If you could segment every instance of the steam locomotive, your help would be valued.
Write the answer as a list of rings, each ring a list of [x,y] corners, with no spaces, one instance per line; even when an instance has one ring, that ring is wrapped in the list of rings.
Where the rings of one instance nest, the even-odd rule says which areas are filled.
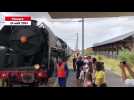
[[[71,50],[67,44],[63,40],[56,36],[54,34],[46,24],[42,23],[39,25],[37,25],[37,21],[36,20],[32,20],[31,22],[31,26],[5,26],[1,29],[0,34],[0,79],[2,79],[2,82],[7,84],[7,86],[11,86],[14,84],[30,84],[37,83],[40,81],[36,79],[43,78],[44,72],[45,71],[38,71],[38,72],[40,76],[38,76],[38,74],[35,75],[36,68],[35,70],[34,66],[35,64],[39,64],[43,70],[47,70],[48,76],[48,77],[52,77],[54,72],[55,66],[58,59],[65,58],[69,57],[71,54]]]

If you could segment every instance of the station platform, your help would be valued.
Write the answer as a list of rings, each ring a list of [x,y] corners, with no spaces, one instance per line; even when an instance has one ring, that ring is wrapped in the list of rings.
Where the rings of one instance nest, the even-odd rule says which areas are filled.
[[[122,78],[111,71],[110,70],[106,70],[106,78],[107,86],[110,87],[127,87],[123,82],[121,79]],[[83,87],[82,83],[78,80],[76,78],[76,74],[71,68],[69,71],[69,74],[67,82],[67,87]],[[51,78],[48,83],[48,86],[40,86],[43,87],[59,87],[57,82],[56,78]]]

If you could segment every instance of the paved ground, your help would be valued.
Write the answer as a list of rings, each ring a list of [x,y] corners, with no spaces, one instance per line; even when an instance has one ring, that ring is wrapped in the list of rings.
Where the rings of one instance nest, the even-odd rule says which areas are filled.
[[[124,83],[121,81],[121,77],[108,70],[106,72],[106,80],[109,88],[110,87],[126,87]],[[74,74],[73,70],[70,70],[68,79],[67,83],[67,87],[82,87],[82,84],[77,80],[76,79],[75,72]],[[55,82],[48,86],[53,87],[57,87],[57,82],[52,81]]]
[[[109,88],[110,87],[126,87],[124,83],[121,81],[121,77],[108,70],[106,72],[106,80]],[[70,70],[68,79],[67,83],[67,87],[82,87],[82,83],[81,85],[80,81],[76,80],[76,77],[74,72],[72,71],[74,70]],[[58,86],[57,82],[55,78],[51,79],[51,83],[49,80],[49,86],[47,87],[58,87]]]
[[[106,80],[108,87],[126,87],[124,83],[121,81],[121,77],[117,75],[112,72],[107,70],[106,73]],[[76,79],[75,73],[70,72],[71,75],[69,75],[73,77],[69,77],[67,84],[67,87],[82,87],[82,84],[81,86],[80,81],[79,83]]]
[[[106,80],[109,88],[110,87],[126,87],[124,83],[122,82],[121,77],[108,70],[106,72]]]
[[[80,81],[76,80],[76,74],[72,71],[74,70],[70,70],[70,72],[67,83],[67,87],[82,87],[82,83],[81,85]]]

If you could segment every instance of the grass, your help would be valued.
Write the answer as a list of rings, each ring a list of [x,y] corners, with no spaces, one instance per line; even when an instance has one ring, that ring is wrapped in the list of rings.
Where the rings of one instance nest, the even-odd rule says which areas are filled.
[[[106,68],[110,68],[113,72],[119,75],[121,75],[121,71],[119,67],[120,61],[116,59],[109,58],[105,56],[99,55],[96,56],[96,57],[98,61],[100,61],[104,62],[104,64]]]
[[[111,58],[101,55],[98,55],[96,56],[97,60],[102,61],[104,62],[105,68],[110,68],[112,71],[113,72],[118,75],[121,76],[121,69],[119,68],[120,60],[119,59],[115,59]],[[128,71],[127,73],[128,77],[131,78],[133,78],[129,75]],[[132,70],[134,70],[134,67],[132,67]],[[133,66],[134,66],[134,65],[133,64]]]

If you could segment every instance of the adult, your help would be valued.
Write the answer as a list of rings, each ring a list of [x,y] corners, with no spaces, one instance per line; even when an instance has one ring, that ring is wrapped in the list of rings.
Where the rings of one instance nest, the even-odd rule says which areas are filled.
[[[67,62],[67,60],[69,59],[65,58],[63,60],[65,67],[66,76],[65,80],[67,81],[68,76],[69,74],[69,70]]]
[[[122,73],[122,79],[125,80],[128,78],[126,72],[125,68],[126,69],[127,69],[130,75],[134,78],[134,73],[131,68],[131,65],[129,64],[125,61],[121,62],[120,61],[120,66]]]
[[[84,76],[85,78],[87,71],[88,73],[89,67],[89,61],[87,57],[85,55],[84,59],[83,63],[84,61],[83,66]]]
[[[67,60],[63,60],[61,58],[58,62],[56,70],[56,75],[58,79],[59,86],[62,87],[66,87],[66,82],[68,75],[68,67],[66,62],[65,61]]]
[[[92,62],[92,58],[93,57],[89,56],[87,58],[89,62]]]
[[[92,74],[91,76],[90,69],[86,74],[83,85],[85,86],[83,87],[92,87],[93,85],[92,78]]]
[[[92,59],[92,65],[93,71],[92,78],[93,76],[93,81],[95,81],[95,78],[96,66],[97,59],[94,57]]]
[[[77,73],[76,74],[76,78],[79,79],[81,68],[83,65],[82,57],[80,56],[77,61],[76,63],[77,67],[76,69]]]
[[[75,56],[74,55],[73,61],[73,65],[74,73],[76,70],[76,60],[77,60]]]

